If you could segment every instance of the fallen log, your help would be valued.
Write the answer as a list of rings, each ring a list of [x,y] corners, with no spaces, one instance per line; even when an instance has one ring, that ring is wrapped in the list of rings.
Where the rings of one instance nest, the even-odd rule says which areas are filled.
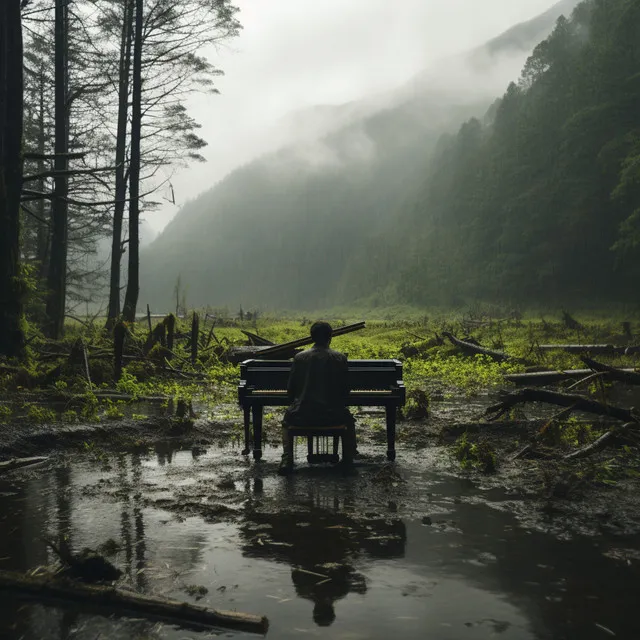
[[[638,417],[631,410],[605,404],[580,395],[568,394],[542,389],[534,389],[527,388],[511,393],[506,393],[502,395],[500,403],[487,408],[486,415],[495,414],[489,420],[495,420],[506,414],[510,409],[519,404],[524,404],[530,402],[539,402],[553,404],[566,407],[572,407],[574,411],[581,411],[609,417],[627,422],[638,422]]]
[[[570,353],[588,353],[610,355],[625,355],[630,349],[634,349],[637,347],[631,347],[617,346],[610,344],[586,344],[582,345],[576,344],[548,344],[544,345],[538,345],[536,348],[541,351],[561,350]]]
[[[636,373],[634,369],[622,369],[603,364],[585,356],[580,359],[593,371],[599,373],[605,373],[608,379],[619,381],[631,385],[640,385],[640,374]]]
[[[310,336],[300,339],[261,349],[259,353],[261,358],[272,358],[279,359],[283,357],[282,353],[290,352],[291,350],[300,348],[312,344],[313,340]],[[363,321],[354,324],[341,327],[334,329],[332,333],[333,338],[343,335],[366,328],[366,323]]]
[[[230,347],[225,354],[226,359],[233,364],[237,364],[248,359],[269,359],[286,360],[291,358],[303,347],[313,343],[312,337],[306,337],[278,345],[268,346],[242,346]],[[365,328],[366,326],[365,321],[338,328],[333,331],[333,337],[344,335]]]
[[[565,380],[574,379],[581,379],[593,373],[590,369],[579,369],[577,370],[553,371],[546,371],[512,374],[506,374],[504,377],[505,380],[519,386],[522,385],[543,385],[556,384]]]
[[[201,628],[225,628],[263,634],[269,629],[267,617],[233,611],[216,610],[179,601],[144,595],[107,586],[86,584],[64,579],[57,579],[50,575],[27,575],[0,570],[0,591],[9,592],[11,596],[25,597],[57,603],[81,604],[85,607],[99,609],[109,613],[124,616],[143,616],[153,619],[166,621],[170,623]]]
[[[499,362],[510,361],[522,361],[503,352],[486,348],[467,341],[460,340],[454,336],[449,332],[443,332],[443,335],[455,346],[468,355],[485,355]]]
[[[572,379],[581,380],[593,373],[593,369],[574,369],[576,370],[552,371],[547,371],[526,373],[508,374],[504,375],[505,380],[518,386],[525,385],[533,385],[542,386],[556,384],[563,381]],[[619,371],[626,373],[631,373],[635,371],[634,369],[619,369]],[[605,377],[609,377],[607,373]]]
[[[16,469],[41,464],[47,461],[49,457],[29,457],[25,458],[16,458],[6,461],[0,462],[0,474],[7,473]]]

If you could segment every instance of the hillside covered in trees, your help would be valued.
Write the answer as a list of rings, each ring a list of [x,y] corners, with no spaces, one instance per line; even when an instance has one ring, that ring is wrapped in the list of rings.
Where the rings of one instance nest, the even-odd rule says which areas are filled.
[[[343,127],[319,141],[285,149],[240,168],[203,196],[189,203],[143,256],[142,296],[155,306],[168,307],[178,275],[192,304],[258,305],[269,308],[320,308],[344,303],[443,305],[479,300],[525,304],[593,303],[630,300],[636,269],[637,218],[640,214],[640,6],[632,0],[588,0],[582,3],[563,2],[533,22],[518,26],[467,58],[481,65],[498,64],[500,52],[518,50],[533,51],[519,77],[499,100],[487,100],[470,87],[467,96],[430,88],[428,72],[410,90],[400,91],[397,103]]]
[[[475,163],[484,164],[480,154],[489,151],[494,128],[504,109],[492,106],[499,85],[488,91],[489,79],[514,60],[524,61],[537,44],[551,32],[558,17],[573,10],[576,0],[565,0],[534,20],[518,26],[475,51],[425,72],[361,118],[353,118],[321,139],[290,146],[238,169],[208,192],[187,204],[163,233],[142,256],[142,298],[156,308],[170,308],[176,279],[186,288],[190,305],[258,305],[264,308],[317,308],[358,300],[384,304],[402,302],[430,304],[454,292],[439,286],[443,268],[449,270],[457,286],[463,284],[468,263],[452,255],[444,243],[440,248],[432,230],[441,218],[451,225],[464,222],[452,198],[461,189],[473,203],[479,196],[470,192],[477,184],[465,184],[467,173],[475,171],[463,142],[458,150],[454,133],[467,118],[489,111],[482,124],[477,119],[464,126],[460,138],[477,129],[477,146],[471,152]],[[465,242],[474,243],[473,228],[462,228],[456,242],[461,251]],[[463,214],[482,227],[484,211],[474,210]],[[463,87],[451,77],[465,73]],[[494,248],[487,246],[486,258]]]

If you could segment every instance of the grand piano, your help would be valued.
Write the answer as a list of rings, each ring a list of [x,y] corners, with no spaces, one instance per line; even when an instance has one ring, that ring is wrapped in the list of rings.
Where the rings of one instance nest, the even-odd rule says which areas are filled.
[[[253,444],[253,457],[258,462],[262,456],[262,439],[263,407],[268,406],[288,406],[287,385],[292,362],[285,360],[263,360],[251,359],[240,363],[240,382],[238,388],[238,401],[244,412],[244,424],[245,446],[242,455],[248,455]],[[402,378],[402,363],[397,360],[348,360],[348,377],[350,390],[348,406],[384,406],[386,410],[387,456],[388,460],[395,460],[396,409],[406,403],[406,393]]]

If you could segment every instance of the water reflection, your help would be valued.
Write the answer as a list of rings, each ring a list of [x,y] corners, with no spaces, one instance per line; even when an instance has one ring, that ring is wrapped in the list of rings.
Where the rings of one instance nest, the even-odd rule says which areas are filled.
[[[357,519],[348,515],[354,505],[354,497],[347,491],[341,494],[323,491],[319,486],[309,485],[308,501],[297,505],[299,509],[291,511],[283,503],[281,512],[259,511],[259,504],[250,503],[240,528],[242,554],[247,557],[266,559],[291,565],[291,581],[298,596],[313,603],[312,620],[319,626],[330,626],[336,619],[334,603],[352,593],[363,595],[367,592],[367,581],[364,575],[355,569],[355,565],[364,558],[403,558],[407,538],[405,524],[399,519]],[[262,490],[261,480],[254,489]]]
[[[486,500],[468,483],[427,474],[420,468],[403,486],[386,488],[370,484],[377,469],[347,479],[324,470],[301,472],[287,480],[279,478],[269,469],[229,462],[228,450],[215,455],[160,446],[150,456],[124,455],[110,459],[110,467],[81,458],[0,484],[0,568],[22,570],[50,561],[42,537],[66,542],[76,551],[112,539],[121,550],[112,559],[125,573],[125,587],[185,599],[185,585],[203,585],[210,590],[200,604],[263,613],[272,619],[271,638],[299,638],[299,627],[317,637],[363,637],[380,640],[397,634],[407,638],[424,638],[426,628],[436,639],[483,640],[495,633],[506,640],[565,639],[597,640],[603,633],[596,624],[613,629],[619,637],[640,638],[640,623],[636,620],[638,573],[636,565],[620,565],[602,555],[601,543],[591,539],[561,543],[555,537],[521,530],[510,514],[465,501],[474,496]],[[11,640],[113,639],[200,638],[197,634],[138,620],[117,621],[78,610],[29,605],[8,598],[0,599],[0,638]],[[211,517],[197,517],[213,503],[229,505],[230,511],[213,510]],[[640,540],[617,541],[609,544],[637,549]],[[167,496],[185,496],[182,505]]]

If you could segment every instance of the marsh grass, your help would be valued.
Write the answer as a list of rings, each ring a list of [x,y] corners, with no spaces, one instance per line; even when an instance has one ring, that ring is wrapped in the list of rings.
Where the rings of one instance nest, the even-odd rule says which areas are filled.
[[[427,399],[444,395],[467,397],[486,393],[505,386],[504,374],[526,371],[524,365],[511,362],[498,363],[485,356],[466,357],[447,342],[439,339],[443,331],[450,331],[461,338],[472,337],[484,346],[499,349],[539,367],[555,370],[585,367],[577,356],[559,350],[539,351],[540,344],[583,343],[628,344],[629,338],[623,334],[621,322],[626,316],[610,319],[597,315],[573,314],[581,324],[580,328],[568,328],[562,323],[562,313],[528,316],[491,307],[476,306],[457,313],[401,309],[381,309],[368,314],[367,329],[334,338],[332,346],[352,359],[398,359],[404,362],[404,379],[410,401],[417,394],[426,394]],[[190,316],[177,322],[173,366],[184,371],[205,373],[204,381],[159,375],[150,363],[133,362],[126,367],[116,389],[135,398],[146,395],[163,395],[175,400],[196,401],[207,410],[225,404],[234,405],[240,368],[225,361],[223,354],[225,347],[247,343],[242,329],[254,332],[276,344],[308,336],[311,318],[298,314],[281,317],[264,315],[249,323],[227,318],[216,323],[212,340],[208,346],[204,343],[210,332],[211,320],[201,322],[202,342],[198,362],[192,367],[187,336],[189,332]],[[86,400],[78,412],[78,420],[98,420],[100,416],[116,417],[120,411],[96,401],[94,389],[112,387],[108,360],[91,361],[92,385],[88,385],[83,367],[70,368],[54,382],[57,390],[85,394]],[[65,341],[69,346],[81,336],[88,348],[110,350],[110,342],[99,325],[84,326],[74,322],[69,328]],[[44,339],[34,333],[30,358],[25,367],[30,373],[39,374],[58,363],[38,360],[37,352]],[[325,315],[335,328],[362,319],[363,315],[353,310],[341,309]],[[129,326],[128,342],[141,348],[148,335],[146,323]],[[23,389],[13,376],[2,376],[2,387],[6,393],[21,393]],[[597,357],[600,361],[617,366],[634,366],[633,357]],[[632,318],[631,332],[640,330],[640,323]],[[5,411],[0,420],[5,422],[11,418]],[[229,413],[239,417],[239,411],[228,409]],[[594,386],[586,392],[597,392]]]

